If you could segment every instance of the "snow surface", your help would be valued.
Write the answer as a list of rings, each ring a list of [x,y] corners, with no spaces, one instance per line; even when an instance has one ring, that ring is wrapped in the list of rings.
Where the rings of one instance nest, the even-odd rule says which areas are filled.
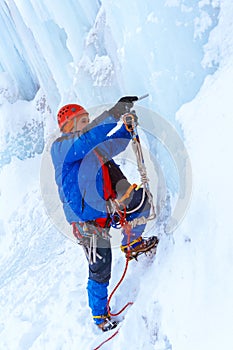
[[[199,350],[231,349],[233,306],[233,243],[232,188],[233,168],[231,162],[232,139],[233,41],[233,4],[231,0],[203,0],[199,1],[171,0],[153,2],[148,0],[141,1],[55,0],[1,0],[0,5],[0,28],[1,34],[0,57],[0,146],[0,350],[68,350],[72,349],[91,350],[104,339],[92,322],[86,294],[87,265],[81,248],[65,236],[48,215],[43,196],[43,188],[53,182],[52,173],[43,171],[44,160],[48,153],[48,146],[57,131],[56,111],[64,103],[77,101],[88,108],[103,109],[104,105],[114,103],[121,95],[150,93],[150,98],[140,101],[140,106],[158,113],[176,129],[176,133],[181,136],[188,152],[192,167],[192,199],[185,217],[172,234],[165,234],[162,220],[172,213],[180,190],[178,174],[175,168],[177,153],[167,155],[166,130],[161,130],[161,144],[142,137],[144,147],[149,150],[149,159],[154,154],[161,182],[170,193],[171,199],[164,208],[164,214],[149,231],[157,230],[161,237],[156,258],[153,262],[144,257],[139,262],[131,261],[126,278],[111,304],[112,310],[117,311],[130,300],[135,302],[124,314],[124,319],[119,334],[102,348],[107,349]],[[113,264],[110,291],[114,288],[124,269],[124,258],[118,248],[113,250]],[[131,179],[135,177],[134,164],[126,155],[121,159]],[[148,123],[154,124],[149,112],[147,121],[140,118],[140,123],[149,133]],[[113,232],[115,246],[119,245],[120,237],[118,232]],[[155,178],[150,175],[152,190],[156,189]]]

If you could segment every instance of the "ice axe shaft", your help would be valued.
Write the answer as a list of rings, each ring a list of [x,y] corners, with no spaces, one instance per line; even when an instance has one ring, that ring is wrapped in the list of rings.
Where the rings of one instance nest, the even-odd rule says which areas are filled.
[[[149,93],[143,95],[137,98],[139,99],[137,101],[141,100],[149,96]]]

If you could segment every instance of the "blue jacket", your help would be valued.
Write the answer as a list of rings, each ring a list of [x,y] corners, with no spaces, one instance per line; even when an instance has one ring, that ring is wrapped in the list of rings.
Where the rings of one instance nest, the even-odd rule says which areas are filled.
[[[69,223],[83,221],[93,220],[107,216],[106,209],[106,201],[104,200],[103,183],[103,176],[100,162],[94,150],[98,145],[98,150],[109,160],[116,155],[123,151],[127,146],[130,139],[130,134],[123,125],[108,137],[109,132],[117,125],[116,119],[109,112],[105,112],[88,125],[86,132],[82,133],[76,133],[64,134],[52,144],[51,154],[55,170],[55,177],[66,218]]]

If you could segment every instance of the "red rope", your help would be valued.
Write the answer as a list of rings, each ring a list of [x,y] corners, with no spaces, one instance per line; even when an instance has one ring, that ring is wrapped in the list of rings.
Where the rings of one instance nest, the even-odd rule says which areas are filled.
[[[124,279],[128,268],[130,252],[129,248],[130,242],[131,227],[126,220],[126,209],[125,207],[124,214],[121,216],[120,221],[121,225],[124,229],[127,235],[128,235],[127,240],[127,249],[126,262],[123,274],[119,281],[111,293],[108,300],[107,306],[108,314],[111,316],[117,316],[123,312],[128,306],[133,304],[133,302],[128,302],[119,312],[115,313],[111,313],[110,308],[110,302],[117,289],[118,289],[120,285]]]
[[[117,284],[116,286],[111,293],[109,298],[108,301],[107,307],[108,311],[108,314],[111,316],[117,316],[123,312],[128,306],[133,304],[133,302],[128,302],[120,311],[116,313],[112,313],[110,310],[110,302],[112,298],[112,297],[122,282],[126,274],[128,267],[129,259],[127,256],[126,261],[125,268],[122,276],[120,280]]]
[[[110,340],[119,333],[119,328],[115,333],[105,340],[98,346],[92,350],[96,350],[100,349],[101,346],[102,348],[102,344],[103,345]]]

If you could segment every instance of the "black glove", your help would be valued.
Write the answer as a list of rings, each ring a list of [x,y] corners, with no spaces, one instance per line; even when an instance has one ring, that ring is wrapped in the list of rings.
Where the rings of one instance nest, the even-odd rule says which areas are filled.
[[[119,119],[121,116],[122,115],[128,112],[130,112],[130,110],[133,106],[133,102],[137,101],[139,97],[135,96],[126,96],[124,97],[123,97],[118,101],[116,105],[109,110],[110,114],[113,114],[115,118]]]

